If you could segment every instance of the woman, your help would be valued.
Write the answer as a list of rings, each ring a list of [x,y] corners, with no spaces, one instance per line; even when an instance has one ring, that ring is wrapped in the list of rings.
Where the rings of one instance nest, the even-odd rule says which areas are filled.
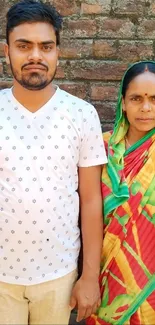
[[[138,62],[128,69],[123,78],[119,94],[115,126],[113,132],[108,132],[104,136],[108,157],[108,165],[103,168],[102,181],[102,185],[104,222],[105,226],[100,280],[102,301],[100,306],[96,315],[92,315],[88,320],[88,325],[111,324],[151,325],[155,324],[155,62]]]

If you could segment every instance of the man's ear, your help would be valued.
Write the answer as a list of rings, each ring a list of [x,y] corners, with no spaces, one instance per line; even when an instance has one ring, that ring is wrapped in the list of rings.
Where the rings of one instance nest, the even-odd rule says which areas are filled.
[[[6,59],[6,63],[9,64],[10,64],[9,53],[9,48],[8,44],[5,43],[3,48],[4,50],[5,57]]]

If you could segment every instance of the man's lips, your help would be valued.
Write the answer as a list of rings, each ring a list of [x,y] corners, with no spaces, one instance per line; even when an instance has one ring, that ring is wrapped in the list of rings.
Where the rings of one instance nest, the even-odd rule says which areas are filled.
[[[24,66],[23,69],[24,70],[47,70],[47,67],[40,65],[26,65],[28,66]]]

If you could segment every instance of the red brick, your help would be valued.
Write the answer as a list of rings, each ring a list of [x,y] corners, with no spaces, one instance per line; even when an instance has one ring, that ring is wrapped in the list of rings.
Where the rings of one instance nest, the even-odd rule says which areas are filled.
[[[86,58],[92,56],[93,54],[92,46],[93,42],[92,40],[72,40],[64,39],[61,41],[60,52],[60,57],[63,58],[71,59],[76,58]]]
[[[0,57],[4,57],[4,42],[0,42]]]
[[[0,80],[0,89],[8,88],[12,87],[13,83],[13,82],[9,80],[5,80],[4,82],[4,80]]]
[[[68,80],[69,79],[75,79],[80,80],[78,79],[85,80],[83,79],[90,80],[100,80],[107,81],[120,80],[122,77],[127,67],[127,64],[123,63],[115,62],[108,62],[98,61],[88,60],[90,61],[75,62],[71,61],[69,67],[68,65],[68,70],[66,66]]]
[[[83,0],[81,6],[81,12],[84,14],[109,14],[111,9],[111,0]]]
[[[84,99],[86,98],[87,90],[87,88],[85,84],[75,84],[63,83],[65,84],[61,84],[59,85],[61,89],[62,89],[72,94],[73,95],[78,97]]]
[[[70,15],[77,14],[80,12],[80,6],[77,6],[77,4],[75,0],[53,0],[51,1],[50,1],[52,5],[54,5],[58,11],[59,11],[62,16],[66,16]]]
[[[138,36],[139,38],[143,38],[144,40],[144,38],[149,39],[147,38],[151,39],[155,39],[155,20],[150,18],[150,19],[146,20],[148,19],[141,20],[143,19],[139,19],[139,23],[140,23],[138,27],[138,32],[137,30]]]
[[[95,40],[93,46],[93,54],[94,58],[105,58],[103,59],[110,58],[116,58],[117,54],[117,49],[115,43],[116,43],[115,41],[101,40]]]
[[[64,22],[64,26],[63,31],[62,33],[63,37],[68,38],[72,37],[75,38],[77,37],[86,38],[92,37],[96,35],[96,20],[86,19],[70,20],[66,19]]]
[[[117,53],[116,58],[121,60],[122,58],[122,52],[123,54],[123,60],[127,60],[128,62],[132,61],[134,62],[140,60],[148,59],[149,60],[153,59],[154,55],[154,48],[153,41],[139,41],[141,40],[135,41],[121,41],[120,39],[119,44],[119,45],[117,49]]]
[[[57,70],[55,77],[57,79],[64,79],[65,78],[65,74],[63,66],[59,66],[58,65]]]
[[[7,0],[0,0],[0,37],[1,35],[3,39],[4,38],[6,33],[6,14],[10,6],[9,5],[9,1]]]
[[[149,4],[147,15],[149,15],[154,16],[155,14],[155,4],[154,0],[153,2],[150,0],[150,5],[148,1],[148,5]]]
[[[106,122],[108,122],[113,123],[115,118],[115,112],[116,104],[114,103],[101,102],[97,103],[98,102],[92,102],[93,106],[94,105],[98,112],[101,122],[101,123]]]
[[[102,125],[103,137],[104,139],[104,132],[110,131],[113,130],[114,124],[115,123],[107,123],[103,122]]]
[[[81,13],[84,14],[98,14],[102,13],[102,9],[101,5],[97,4],[90,4],[82,3],[81,6]]]
[[[4,69],[7,75],[7,76],[12,77],[12,72],[10,66],[11,65],[8,65],[4,64]]]
[[[0,63],[0,73],[1,77],[3,73],[3,65],[4,64]]]
[[[119,0],[114,0],[112,8],[114,12],[115,13],[127,16],[128,15],[142,15],[144,14],[145,6],[145,0],[125,0],[117,1]]]
[[[128,38],[133,38],[135,37],[136,27],[128,18],[124,19],[104,17],[98,17],[100,18],[96,18],[97,30],[97,36],[99,37],[108,38],[112,38],[116,39],[118,38],[123,39],[127,37]]]
[[[91,91],[90,98],[93,100],[102,100],[115,101],[117,100],[118,90],[118,86],[117,84],[105,85],[95,85],[93,84],[92,88],[91,86]]]
[[[95,40],[93,46],[93,56],[97,58],[110,59],[114,59],[126,61],[137,61],[141,59],[151,59],[155,56],[154,55],[153,41],[137,41],[133,40],[131,41],[127,41],[123,40],[123,41],[119,40],[115,41],[101,40]]]

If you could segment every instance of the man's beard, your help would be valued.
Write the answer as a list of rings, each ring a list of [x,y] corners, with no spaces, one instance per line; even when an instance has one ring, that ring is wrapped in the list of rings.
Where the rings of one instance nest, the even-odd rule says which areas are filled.
[[[53,73],[51,77],[50,75],[48,79],[42,75],[36,72],[29,73],[29,75],[21,75],[21,76],[19,79],[18,75],[17,71],[16,73],[11,62],[11,59],[10,61],[10,66],[14,79],[23,87],[28,90],[35,91],[41,90],[47,87],[53,80],[55,76],[57,68],[55,69],[54,74]]]

